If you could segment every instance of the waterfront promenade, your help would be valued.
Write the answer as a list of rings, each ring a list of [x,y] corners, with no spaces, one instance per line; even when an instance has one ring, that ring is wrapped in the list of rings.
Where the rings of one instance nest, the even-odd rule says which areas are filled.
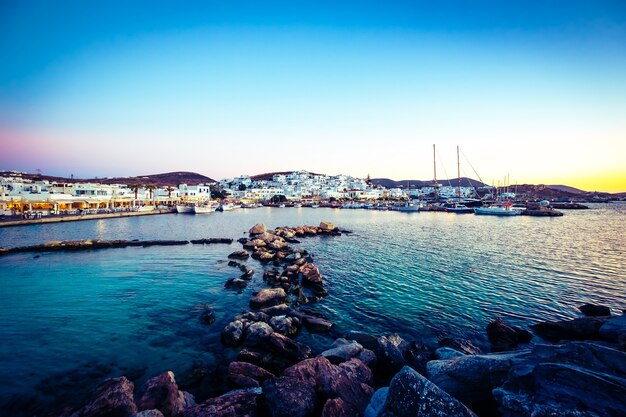
[[[147,215],[168,214],[176,211],[172,209],[157,209],[150,211],[128,211],[108,213],[88,214],[66,215],[58,215],[48,216],[32,219],[24,219],[17,216],[8,216],[0,219],[0,227],[4,227],[19,226],[37,224],[54,223],[78,221],[127,217]]]

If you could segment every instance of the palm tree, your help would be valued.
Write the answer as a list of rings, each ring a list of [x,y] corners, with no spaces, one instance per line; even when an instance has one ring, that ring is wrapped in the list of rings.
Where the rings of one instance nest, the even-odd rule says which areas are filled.
[[[154,186],[156,185],[150,184],[145,187],[149,192],[149,198],[152,202],[153,196],[153,190],[154,190],[158,187]]]

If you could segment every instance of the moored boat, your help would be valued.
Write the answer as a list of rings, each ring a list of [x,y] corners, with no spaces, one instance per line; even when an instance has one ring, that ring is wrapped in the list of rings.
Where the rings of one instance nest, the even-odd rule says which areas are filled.
[[[189,214],[194,213],[194,207],[193,205],[183,204],[178,204],[180,205],[176,205],[176,209],[177,213],[185,214]]]
[[[216,211],[216,207],[214,205],[208,204],[204,204],[202,205],[197,205],[193,207],[193,212],[196,214],[207,214],[212,213]]]
[[[507,202],[506,204],[502,205],[494,205],[486,207],[478,207],[474,209],[474,213],[480,215],[510,216],[521,215],[522,210],[513,208],[511,203]]]
[[[456,203],[451,203],[450,205],[446,207],[446,211],[450,213],[463,214],[470,213],[474,213],[474,209],[466,206],[464,204]]]

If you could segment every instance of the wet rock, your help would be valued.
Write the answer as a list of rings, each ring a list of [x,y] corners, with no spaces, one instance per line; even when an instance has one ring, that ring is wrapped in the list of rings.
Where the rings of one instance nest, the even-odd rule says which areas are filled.
[[[333,398],[327,400],[324,404],[321,415],[321,417],[357,417],[359,414],[354,413],[346,403],[340,398]]]
[[[376,354],[372,351],[368,349],[363,349],[363,350],[356,358],[360,360],[368,367],[374,371],[377,363],[377,359]]]
[[[382,409],[386,401],[389,389],[389,387],[384,387],[379,389],[373,394],[367,407],[364,414],[364,417],[377,417],[381,412],[382,414]]]
[[[626,378],[626,353],[615,349],[592,342],[569,342],[562,345],[537,345],[533,348],[531,360],[526,362],[543,363],[557,363],[573,365],[601,373],[611,374],[622,378]]]
[[[251,280],[254,274],[254,269],[245,269],[240,277],[240,279],[245,280]]]
[[[311,353],[310,347],[292,340],[289,338],[278,333],[274,332],[262,340],[262,345],[268,350],[293,361],[300,361],[308,358]]]
[[[610,316],[611,314],[610,308],[606,306],[590,304],[586,304],[579,307],[579,310],[586,316]]]
[[[243,244],[244,248],[249,248],[251,249],[264,247],[267,245],[266,244],[263,240],[257,239],[252,239]]]
[[[271,417],[306,417],[312,415],[317,403],[317,398],[314,385],[305,384],[301,381],[297,379],[285,377],[279,377],[265,382],[262,387],[266,404],[270,411]]]
[[[202,323],[209,325],[214,323],[215,321],[215,315],[213,310],[211,306],[207,305],[205,305],[202,313],[200,318]]]
[[[613,342],[618,342],[626,337],[626,314],[616,317],[610,318],[600,327],[599,332],[600,336],[605,340]]]
[[[319,227],[323,232],[329,232],[334,230],[337,228],[332,224],[333,223],[321,221]]]
[[[224,287],[228,289],[241,289],[246,288],[248,284],[248,280],[246,280],[239,278],[230,278],[225,282]]]
[[[134,402],[133,396],[134,384],[125,377],[121,377],[107,380],[98,387],[94,395],[84,407],[72,415],[72,417],[103,417],[107,416],[116,417],[130,417],[137,413],[138,409]]]
[[[405,366],[392,380],[388,390],[386,402],[378,416],[384,417],[476,417],[473,413],[461,403],[411,368]]]
[[[277,316],[273,316],[269,321],[270,326],[277,332],[287,336],[292,336],[296,334],[299,330],[301,324],[299,319],[295,317]]]
[[[531,372],[511,377],[502,387],[494,390],[494,395],[500,405],[500,410],[503,417],[566,416],[583,416],[587,417],[598,416],[616,417],[626,415],[626,380],[610,375],[597,373],[583,368],[565,364],[541,363],[532,368]]]
[[[348,331],[345,336],[345,339],[349,340],[353,340],[361,344],[365,348],[373,351],[377,350],[378,346],[378,338],[369,334],[357,331]]]
[[[261,261],[266,262],[272,261],[275,257],[275,254],[271,252],[259,252],[258,254],[256,253],[252,256],[255,257],[254,255],[257,255],[256,258]]]
[[[262,341],[273,333],[275,331],[267,323],[261,322],[254,322],[248,326],[246,333],[246,337],[244,343],[247,346],[257,346],[262,343]]]
[[[333,347],[321,353],[321,357],[322,356],[326,357],[331,363],[338,364],[349,360],[359,355],[363,351],[363,347],[355,341],[348,341],[344,339],[339,339],[333,343]]]
[[[492,415],[498,407],[492,394],[492,390],[502,385],[506,380],[514,360],[530,356],[528,351],[518,351],[520,352],[483,355],[469,355],[447,360],[436,360],[428,362],[427,367],[428,378],[441,389],[459,400],[468,407],[481,415]]]
[[[378,360],[379,377],[381,377],[383,381],[387,381],[403,368],[407,363],[402,351],[408,348],[408,343],[399,336],[395,334],[388,336],[382,336],[377,339],[377,344],[376,353]]]
[[[267,231],[266,225],[258,223],[260,224],[257,224],[250,229],[249,230],[249,234],[252,235],[256,235],[264,233],[268,232]]]
[[[441,360],[446,360],[453,359],[458,357],[465,356],[466,355],[454,349],[447,347],[443,347],[435,350],[435,355],[436,359]]]
[[[285,292],[282,288],[274,288],[272,289],[263,289],[257,292],[250,301],[250,306],[253,308],[264,308],[283,303],[287,296]]]
[[[296,317],[301,318],[301,314],[294,310],[286,304],[282,303],[284,304],[280,304],[273,306],[264,308],[259,311],[271,317],[284,315],[287,316],[292,316]]]
[[[200,404],[186,410],[183,416],[186,417],[255,417],[259,416],[258,411],[258,406],[257,402],[260,394],[258,391],[240,391],[232,393],[228,393],[222,396],[216,398],[212,398]]]
[[[287,243],[284,242],[280,240],[275,240],[271,242],[270,242],[268,246],[270,248],[276,250],[280,250],[285,248],[288,246]]]
[[[163,412],[162,414],[159,410],[153,409],[151,410],[145,410],[138,413],[133,416],[135,417],[164,417]]]
[[[224,329],[221,334],[221,340],[224,345],[231,346],[237,346],[241,344],[245,338],[245,332],[248,325],[247,321],[239,320],[235,320],[227,325]]]
[[[263,322],[267,323],[269,319],[268,315],[262,312],[256,312],[246,311],[241,314],[236,316],[234,320],[246,320],[250,322]]]
[[[227,256],[231,259],[247,259],[251,256],[250,255],[247,251],[243,250],[239,250],[234,252]]]
[[[236,261],[232,260],[228,262],[228,266],[235,267],[240,267],[244,264],[242,264]],[[247,254],[248,256],[248,252],[243,251]]]
[[[300,267],[300,272],[302,275],[302,284],[307,287],[311,289],[315,294],[315,295],[322,296],[326,295],[327,291],[324,285],[324,282],[319,270],[314,264],[310,263],[306,263]]]
[[[515,349],[520,343],[526,343],[530,341],[529,334],[509,326],[500,319],[499,318],[492,321],[488,324],[486,329],[489,340],[492,346],[492,351],[495,352],[506,351]]]
[[[538,335],[546,340],[553,342],[557,342],[561,340],[597,340],[601,339],[599,331],[600,327],[607,321],[608,317],[587,317],[570,320],[550,322],[544,322],[532,325],[531,327]]]
[[[467,355],[477,355],[482,353],[480,349],[474,345],[471,341],[466,339],[448,338],[443,338],[438,341],[440,347],[449,347]]]
[[[157,409],[166,417],[174,417],[181,413],[187,405],[194,405],[193,397],[189,398],[190,393],[186,395],[178,389],[173,372],[168,371],[147,381],[142,388],[143,393],[137,403],[138,410],[148,410]]]
[[[230,362],[228,370],[228,377],[232,384],[238,387],[248,388],[253,387],[257,387],[266,380],[275,377],[273,374],[262,368],[253,364],[245,362]]]
[[[330,321],[322,318],[308,315],[303,315],[302,318],[303,323],[309,332],[316,333],[324,333],[330,331],[330,330],[334,324]]]

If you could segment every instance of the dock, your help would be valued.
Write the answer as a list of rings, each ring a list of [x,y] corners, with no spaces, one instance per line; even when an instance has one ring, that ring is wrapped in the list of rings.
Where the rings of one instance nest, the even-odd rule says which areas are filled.
[[[90,214],[68,215],[54,215],[33,219],[18,219],[10,218],[6,220],[0,219],[0,227],[6,227],[21,226],[37,224],[57,223],[78,221],[104,219],[151,215],[166,214],[175,213],[175,210],[167,209],[159,209],[161,210],[143,211],[135,211],[106,213]]]

